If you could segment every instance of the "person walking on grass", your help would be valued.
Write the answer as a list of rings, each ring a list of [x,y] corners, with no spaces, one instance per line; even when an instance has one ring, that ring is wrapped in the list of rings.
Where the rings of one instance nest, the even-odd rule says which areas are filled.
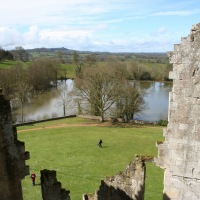
[[[35,184],[36,174],[33,172],[30,177],[32,181],[32,185],[35,186]]]
[[[102,147],[102,145],[103,141],[100,139],[98,145],[100,146],[98,147]]]

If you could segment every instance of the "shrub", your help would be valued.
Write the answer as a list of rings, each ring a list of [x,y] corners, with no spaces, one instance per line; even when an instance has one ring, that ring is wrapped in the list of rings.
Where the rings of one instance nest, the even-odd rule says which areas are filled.
[[[140,77],[140,80],[152,80],[151,74],[148,72],[146,71],[142,73]]]
[[[162,120],[162,119],[158,121],[158,125],[163,126],[167,126],[168,125],[168,121],[166,120]]]

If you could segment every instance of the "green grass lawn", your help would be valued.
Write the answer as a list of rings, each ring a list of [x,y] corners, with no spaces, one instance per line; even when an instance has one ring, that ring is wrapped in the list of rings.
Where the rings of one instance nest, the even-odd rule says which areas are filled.
[[[24,62],[12,60],[4,60],[6,61],[2,61],[0,64],[0,70],[11,68],[15,66],[21,62],[23,65],[24,66],[26,67],[30,65],[32,63],[30,62]]]
[[[0,70],[12,67],[16,65],[17,63],[17,61],[5,60],[6,61],[2,61],[0,64]]]
[[[75,76],[75,68],[74,64],[61,64],[62,68],[65,69],[67,74],[66,73],[67,78],[74,78]],[[61,75],[64,76],[64,73]]]
[[[148,128],[142,127],[123,128],[111,127],[91,127],[87,126],[81,127],[78,126],[74,127],[66,127],[50,129],[45,128],[40,130],[21,132],[18,133],[18,139],[25,142],[26,150],[30,152],[30,160],[26,161],[30,168],[30,172],[34,171],[37,175],[36,184],[40,184],[40,170],[42,169],[57,170],[57,179],[62,183],[62,187],[70,191],[71,200],[81,200],[84,193],[92,193],[99,188],[101,180],[108,176],[114,175],[120,171],[123,171],[136,154],[144,155],[157,155],[157,149],[155,146],[155,141],[163,139],[162,134],[162,127],[152,127]],[[147,163],[146,188],[145,199],[152,200],[162,199],[163,181],[163,171],[151,163]],[[40,186],[32,187],[29,175],[23,181],[23,188],[24,200],[38,200],[42,199]],[[85,120],[78,118],[72,118],[59,121],[47,122],[48,124],[53,123],[53,125],[66,123],[83,123]],[[103,141],[103,148],[99,148],[97,144],[100,137]],[[44,123],[42,124],[35,124],[34,127],[40,126],[44,127]],[[26,127],[18,127],[18,130],[24,129]]]

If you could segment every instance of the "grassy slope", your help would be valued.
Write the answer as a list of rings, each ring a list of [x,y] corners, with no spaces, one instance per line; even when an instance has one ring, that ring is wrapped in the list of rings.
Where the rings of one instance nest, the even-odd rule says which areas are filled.
[[[157,150],[155,146],[155,141],[162,139],[162,128],[158,127],[144,128],[143,127],[137,128],[95,127],[80,127],[67,127],[52,129],[47,129],[25,132],[18,132],[18,138],[26,143],[26,150],[30,151],[31,159],[27,163],[30,167],[30,171],[34,171],[37,175],[37,179],[36,183],[39,183],[40,170],[45,169],[56,170],[58,180],[61,181],[63,187],[71,191],[71,200],[81,200],[84,193],[92,193],[97,190],[100,184],[100,180],[105,178],[107,176],[114,175],[120,171],[123,171],[127,165],[133,158],[135,154],[148,154],[156,156],[157,154]],[[147,164],[146,190],[145,199],[152,200],[162,199],[162,193],[163,171],[151,164]],[[41,199],[40,186],[32,187],[30,178],[27,176],[23,182],[24,200],[36,200]],[[45,126],[58,123],[77,123],[81,123],[85,120],[78,118],[74,119],[67,119],[60,121],[48,122],[48,124],[39,124],[36,126]],[[97,143],[100,137],[103,141],[103,149],[98,148]],[[17,130],[26,128],[24,127],[20,127]]]

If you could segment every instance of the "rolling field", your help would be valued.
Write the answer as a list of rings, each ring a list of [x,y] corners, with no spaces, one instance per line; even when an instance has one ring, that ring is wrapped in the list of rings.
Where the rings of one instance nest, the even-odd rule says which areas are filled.
[[[163,140],[162,133],[162,127],[148,127],[138,126],[125,128],[110,126],[100,126],[101,124],[94,121],[77,118],[69,118],[67,119],[36,124],[32,126],[18,127],[18,139],[25,142],[25,149],[30,152],[30,160],[26,161],[30,168],[30,172],[34,171],[37,175],[35,188],[32,186],[30,177],[28,175],[23,181],[23,188],[24,200],[38,200],[42,199],[40,185],[40,170],[44,169],[55,170],[57,171],[57,179],[62,183],[62,187],[70,191],[71,200],[81,200],[83,194],[96,192],[100,185],[100,180],[105,179],[105,177],[114,175],[120,171],[123,171],[136,154],[157,156],[157,149],[154,144],[158,140]],[[147,167],[145,199],[152,200],[157,200],[162,199],[163,181],[163,171],[151,163],[147,163]],[[99,148],[97,144],[100,137],[103,141],[103,148]]]
[[[16,65],[17,63],[17,61],[13,61],[7,60],[0,63],[0,70],[10,68]]]

